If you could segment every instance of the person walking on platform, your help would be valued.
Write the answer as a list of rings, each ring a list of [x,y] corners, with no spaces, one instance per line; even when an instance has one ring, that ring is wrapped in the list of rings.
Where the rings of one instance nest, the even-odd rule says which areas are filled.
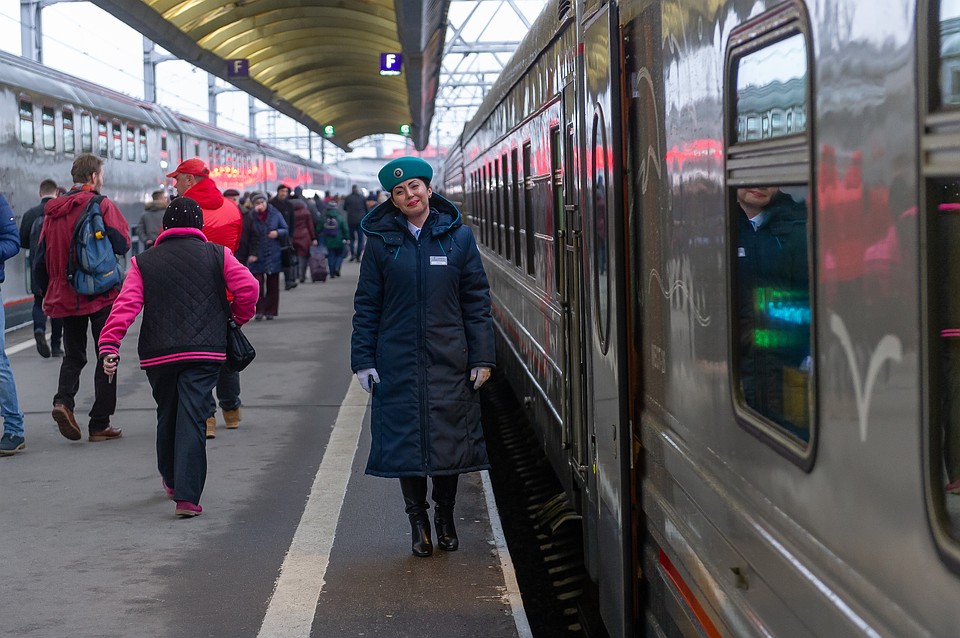
[[[335,204],[331,202],[327,205],[324,221],[317,231],[327,251],[329,269],[331,278],[340,276],[340,270],[348,245],[349,231]]]
[[[297,287],[296,261],[289,235],[280,236],[282,268],[284,275],[284,287],[286,291]],[[269,204],[279,211],[283,218],[287,228],[292,230],[294,226],[294,209],[290,198],[291,188],[284,183],[278,184],[276,196],[270,200]]]
[[[210,170],[200,158],[192,158],[182,162],[168,177],[175,179],[178,195],[192,199],[201,207],[204,217],[203,233],[208,241],[228,248],[235,256],[239,248],[242,231],[242,213],[235,202],[221,194],[214,180],[209,177]],[[223,366],[215,390],[227,429],[237,429],[241,420],[240,373],[229,370]],[[210,414],[206,422],[206,438],[215,438],[217,401],[211,393]]]
[[[26,261],[27,268],[32,272],[33,261],[37,253],[43,221],[44,205],[58,195],[59,186],[51,179],[45,179],[40,184],[39,189],[40,203],[24,213],[19,230],[19,245],[27,249]],[[63,323],[61,319],[50,319],[51,336],[49,345],[46,339],[46,328],[47,318],[42,308],[44,291],[36,278],[31,277],[31,292],[34,297],[32,316],[35,340],[38,352],[42,358],[48,358],[52,355],[58,357],[64,355],[61,346],[62,341]]]
[[[310,248],[318,244],[313,218],[305,202],[301,199],[293,199],[292,203],[294,210],[294,224],[291,234],[291,242],[298,261],[297,268],[300,283],[304,283],[309,259]]]
[[[3,419],[3,433],[0,437],[0,456],[8,456],[16,454],[25,448],[24,415],[20,408],[17,391],[9,360],[5,352],[5,313],[2,306],[2,293],[0,293],[0,415]],[[14,214],[4,195],[0,194],[0,284],[4,281],[4,263],[15,255],[20,251],[20,240]]]
[[[166,208],[169,203],[169,195],[165,189],[153,191],[151,195],[151,202],[146,205],[143,214],[137,227],[137,233],[140,244],[141,251],[150,248],[154,243],[162,228],[162,218]]]
[[[91,199],[98,194],[104,183],[104,168],[102,159],[92,154],[82,154],[74,160],[71,172],[75,184],[69,192],[50,201],[45,205],[41,239],[45,244],[45,261],[49,282],[42,307],[49,317],[63,319],[63,337],[64,357],[61,365],[57,391],[53,399],[52,415],[62,435],[70,440],[81,440],[81,430],[74,415],[75,397],[80,387],[80,374],[87,361],[87,325],[96,342],[119,291],[114,287],[102,294],[90,296],[76,292],[66,277],[74,230],[80,217],[84,214]],[[94,402],[89,414],[88,441],[97,442],[121,438],[122,430],[111,426],[110,420],[116,409],[116,384],[110,382],[99,365],[94,370]],[[103,197],[100,207],[108,238],[115,254],[122,255],[129,251],[130,237],[128,224],[118,207],[109,199]]]
[[[250,197],[254,204],[246,237],[247,266],[250,271],[260,282],[260,294],[256,309],[256,320],[272,320],[278,315],[279,303],[279,274],[282,269],[281,260],[281,240],[288,235],[288,228],[280,212],[267,202],[266,196],[262,193],[256,192]]]
[[[226,357],[228,327],[222,299],[231,294],[230,309],[238,326],[246,323],[253,315],[258,292],[257,281],[229,250],[207,240],[203,233],[204,213],[195,200],[179,196],[168,207],[163,218],[163,229],[153,249],[133,258],[126,279],[98,341],[98,353],[104,373],[112,378],[118,369],[121,340],[138,315],[143,312],[138,349],[141,368],[145,371],[157,404],[157,460],[164,490],[176,502],[175,515],[191,518],[201,513],[200,499],[206,478],[205,421],[209,412],[209,399]]]
[[[379,173],[380,183],[392,197],[372,210],[360,225],[367,238],[354,303],[351,366],[364,390],[372,393],[372,444],[365,473],[383,477],[398,477],[412,531],[412,553],[418,557],[430,556],[433,551],[427,500],[427,477],[432,477],[437,543],[441,550],[456,551],[459,543],[454,521],[454,510],[459,474],[489,468],[480,418],[479,390],[496,366],[489,287],[474,236],[454,205],[431,190],[432,167],[420,158],[404,157],[388,162]]]
[[[343,208],[348,226],[348,234],[350,261],[354,262],[359,261],[364,247],[365,236],[360,229],[360,223],[368,211],[364,197],[358,185],[353,185],[351,193],[344,198]]]

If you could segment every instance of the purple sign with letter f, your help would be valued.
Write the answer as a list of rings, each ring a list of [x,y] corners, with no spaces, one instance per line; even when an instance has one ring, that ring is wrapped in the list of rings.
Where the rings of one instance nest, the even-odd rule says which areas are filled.
[[[249,77],[249,59],[227,59],[228,73],[228,77]]]

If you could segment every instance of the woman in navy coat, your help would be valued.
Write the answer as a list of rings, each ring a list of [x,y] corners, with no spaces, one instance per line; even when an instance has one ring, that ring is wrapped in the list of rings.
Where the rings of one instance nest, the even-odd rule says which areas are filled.
[[[479,388],[490,376],[495,360],[489,287],[474,237],[455,206],[431,190],[432,167],[420,158],[402,157],[387,164],[378,175],[390,198],[370,211],[360,224],[367,237],[355,299],[352,344],[352,367],[364,389],[373,394],[371,425],[372,441],[366,474],[399,478],[413,537],[412,550],[415,556],[430,556],[433,549],[427,503],[427,476],[432,477],[437,542],[441,550],[454,551],[459,546],[453,515],[459,474],[489,468],[480,419]]]

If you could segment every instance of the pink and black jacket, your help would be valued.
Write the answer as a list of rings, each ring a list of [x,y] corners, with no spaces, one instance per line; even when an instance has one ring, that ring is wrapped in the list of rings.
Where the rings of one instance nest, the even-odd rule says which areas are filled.
[[[237,261],[230,250],[208,242],[200,230],[192,228],[172,228],[161,233],[153,248],[132,259],[131,267],[100,336],[98,351],[100,357],[119,353],[120,342],[142,309],[143,318],[138,349],[141,368],[192,361],[225,361],[227,322],[221,299],[224,283],[233,296],[231,310],[238,326],[246,323],[253,316],[260,286],[248,269]],[[220,276],[221,252],[223,281]]]

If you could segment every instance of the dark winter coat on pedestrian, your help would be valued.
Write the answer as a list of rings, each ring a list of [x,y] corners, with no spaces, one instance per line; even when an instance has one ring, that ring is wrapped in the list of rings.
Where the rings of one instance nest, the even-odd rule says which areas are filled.
[[[28,268],[32,268],[33,256],[36,255],[42,228],[44,205],[54,197],[44,197],[38,205],[31,208],[23,215],[19,230],[20,245],[22,249],[27,250],[26,261]],[[31,293],[35,295],[42,295],[43,291],[33,277],[31,277]]]
[[[299,256],[308,256],[311,244],[316,238],[316,233],[312,216],[304,201],[300,199],[293,199],[294,215],[294,227],[291,233],[291,239],[295,254]]]
[[[369,212],[360,226],[369,238],[363,255],[355,301],[351,364],[354,372],[375,367],[381,379],[373,391],[371,448],[366,473],[384,477],[451,475],[488,468],[488,458],[481,428],[479,394],[469,379],[471,368],[495,366],[494,340],[488,283],[474,237],[454,205],[435,193],[430,200],[431,211],[418,240],[409,232],[406,219],[390,199]]]
[[[281,260],[281,241],[288,236],[288,228],[284,219],[280,212],[271,205],[267,205],[265,220],[261,219],[257,211],[253,210],[250,214],[249,241],[249,255],[257,257],[257,261],[246,263],[252,274],[277,273],[283,270]],[[278,230],[278,237],[273,239],[266,237],[271,230]]]

